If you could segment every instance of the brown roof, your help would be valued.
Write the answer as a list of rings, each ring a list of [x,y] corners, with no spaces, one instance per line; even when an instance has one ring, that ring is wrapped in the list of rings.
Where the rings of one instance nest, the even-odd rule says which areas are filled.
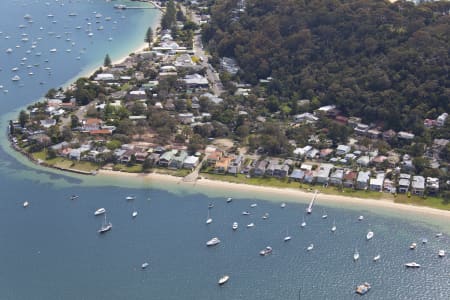
[[[112,134],[111,133],[113,132],[111,130],[107,129],[99,129],[97,130],[92,130],[88,132],[92,135]]]
[[[101,124],[102,122],[102,120],[97,118],[88,118],[90,119],[86,119],[85,122],[86,125],[92,125]]]

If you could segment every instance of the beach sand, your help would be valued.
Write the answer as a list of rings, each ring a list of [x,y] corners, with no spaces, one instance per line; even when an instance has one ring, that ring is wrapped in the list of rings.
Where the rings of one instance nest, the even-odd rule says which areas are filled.
[[[182,188],[193,190],[200,193],[207,193],[212,191],[220,195],[232,194],[233,196],[242,194],[246,196],[252,195],[257,198],[279,201],[287,201],[299,203],[306,203],[313,197],[313,191],[309,192],[298,189],[269,187],[235,183],[205,179],[201,179],[194,182],[184,182],[181,177],[155,173],[146,174],[138,173],[129,173],[105,170],[100,170],[97,175],[106,176],[137,178],[150,181],[177,185]],[[381,200],[361,198],[338,195],[325,194],[319,193],[317,197],[317,202],[334,206],[339,206],[343,204],[345,208],[357,206],[361,209],[362,205],[367,211],[371,208],[381,209],[385,211],[409,213],[422,216],[438,218],[445,221],[450,221],[450,211],[437,209],[428,207],[396,203],[389,200]]]

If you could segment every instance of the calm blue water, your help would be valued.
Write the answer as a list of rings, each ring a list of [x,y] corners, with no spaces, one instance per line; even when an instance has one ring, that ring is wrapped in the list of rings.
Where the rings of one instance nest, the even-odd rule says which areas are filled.
[[[0,167],[0,299],[293,299],[360,299],[353,291],[357,284],[367,281],[374,287],[363,299],[447,299],[450,294],[450,261],[448,257],[439,260],[436,253],[440,248],[450,252],[450,237],[434,238],[435,232],[442,230],[449,232],[450,220],[440,221],[441,228],[425,225],[432,220],[425,217],[407,218],[395,217],[361,208],[348,209],[327,207],[328,219],[321,219],[322,207],[317,206],[311,216],[305,216],[307,226],[301,230],[300,226],[306,205],[289,203],[283,210],[276,201],[254,200],[255,196],[233,193],[235,201],[226,205],[227,191],[213,191],[196,187],[186,187],[175,184],[111,177],[71,176],[38,168],[19,158],[12,157],[1,132]],[[154,10],[131,10],[118,13],[111,6],[120,1],[47,1],[24,1],[13,1],[1,10],[0,61],[0,82],[9,93],[0,92],[0,107],[3,113],[2,128],[7,124],[8,114],[36,100],[51,87],[60,86],[81,72],[102,63],[106,52],[116,59],[139,45],[147,28],[158,17]],[[97,233],[103,217],[94,217],[93,212],[100,207],[106,207],[108,219],[113,223],[113,231],[101,236]],[[102,24],[104,31],[93,29],[94,37],[89,38],[84,30],[88,21],[94,29]],[[221,245],[207,249],[205,242],[215,236],[221,239]],[[424,266],[417,270],[406,270],[403,263],[415,261]],[[224,287],[218,287],[216,282],[225,273],[232,277]],[[262,257],[257,252],[269,245],[273,247],[273,255]],[[16,65],[21,81],[13,84],[10,79],[14,73],[10,71]],[[205,225],[209,202],[216,204],[211,210],[212,224]],[[365,236],[369,228],[375,232],[374,239],[366,241]],[[355,247],[360,251],[360,261],[352,262]],[[27,50],[43,52],[41,57],[25,54]],[[239,222],[240,228],[234,233],[230,227],[234,221]],[[419,242],[415,252],[408,248],[412,241]],[[22,17],[29,13],[34,21],[31,25]],[[28,33],[29,42],[21,42],[21,33]],[[282,242],[287,230],[292,237],[290,242]],[[102,14],[101,23],[96,23],[94,12]],[[146,260],[151,265],[144,271],[139,267]],[[132,194],[137,196],[135,200],[126,202],[125,197]],[[305,247],[314,242],[315,249],[308,253]],[[337,230],[334,234],[329,231],[335,219]],[[27,64],[32,64],[33,77],[28,75]],[[42,36],[35,49],[31,49],[32,42]],[[382,254],[378,264],[371,260],[377,254]],[[31,201],[27,210],[21,206],[24,200]],[[266,211],[271,215],[266,221],[260,218]],[[357,216],[364,213],[365,221],[357,222]],[[68,200],[73,193],[81,196],[76,200]],[[131,216],[133,209],[140,213],[134,220]],[[47,66],[52,68],[51,76],[42,68]],[[422,237],[428,238],[428,245],[420,244]],[[255,228],[245,228],[250,221],[255,223]],[[241,215],[244,210],[251,211],[250,217]],[[22,57],[28,57],[24,65],[20,65]],[[67,17],[70,12],[78,13],[76,17]],[[6,54],[6,48],[12,48],[14,53]],[[257,208],[250,208],[250,203],[258,203]],[[50,48],[56,48],[57,52],[50,55]],[[48,16],[53,13],[55,24]],[[20,30],[20,23],[28,26]],[[112,21],[104,20],[109,15]]]

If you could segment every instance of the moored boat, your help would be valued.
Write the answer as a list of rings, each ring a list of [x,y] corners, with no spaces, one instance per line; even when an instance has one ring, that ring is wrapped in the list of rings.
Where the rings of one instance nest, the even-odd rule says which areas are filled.
[[[272,253],[272,248],[269,246],[267,246],[267,247],[259,252],[260,255],[264,256],[268,255]]]
[[[29,202],[27,201],[26,200],[23,204],[24,209],[25,208],[29,206]]]
[[[360,221],[364,220],[364,216],[362,215],[361,214],[358,218],[358,221]]]
[[[101,233],[105,233],[111,230],[112,228],[112,224],[111,222],[107,222],[106,219],[106,213],[105,216],[104,221],[101,227],[98,231],[98,233],[103,234]]]
[[[355,292],[361,295],[363,295],[367,293],[371,288],[371,285],[368,283],[366,282],[362,284],[357,286],[356,290]]]
[[[253,223],[249,223],[248,225],[247,223],[247,228],[251,228],[255,226],[255,224]]]
[[[421,265],[415,262],[408,262],[410,263],[405,263],[405,266],[408,268],[420,268]]]
[[[223,276],[218,280],[218,284],[221,285],[225,284],[229,279],[230,278],[229,275],[225,275]]]
[[[238,223],[236,222],[234,222],[232,226],[233,231],[234,230],[237,230],[238,228]]]
[[[138,214],[138,212],[137,211],[133,211],[132,213],[132,217],[135,218]]]
[[[103,214],[107,211],[106,210],[105,208],[101,208],[97,209],[94,213],[95,216]]]
[[[311,243],[307,248],[307,251],[310,251],[314,249],[314,244]]]
[[[360,256],[358,251],[356,248],[353,256],[353,260],[356,261],[358,260]]]
[[[233,198],[232,197],[228,197],[226,200],[227,204],[228,203],[232,202]]]
[[[280,207],[283,208],[285,208],[286,207],[286,203],[282,202],[284,203],[281,203]]]
[[[126,196],[126,198],[124,199],[129,200],[134,200],[135,198],[135,196],[133,195],[129,195],[131,196]]]
[[[243,215],[249,215],[251,214],[247,211],[243,211],[242,214]]]
[[[438,255],[440,257],[444,257],[446,254],[445,250],[439,250]]]
[[[146,269],[149,265],[149,263],[148,262],[144,262],[141,266],[142,269]]]
[[[376,255],[373,259],[374,262],[375,260],[375,262],[379,260],[381,257],[381,255],[380,254]]]
[[[369,230],[366,236],[366,240],[368,240],[372,239],[374,235],[373,231]]]
[[[416,249],[417,245],[414,241],[413,243],[408,247],[412,250]]]
[[[220,243],[220,239],[217,237],[215,237],[206,242],[206,246],[212,246],[216,245]]]

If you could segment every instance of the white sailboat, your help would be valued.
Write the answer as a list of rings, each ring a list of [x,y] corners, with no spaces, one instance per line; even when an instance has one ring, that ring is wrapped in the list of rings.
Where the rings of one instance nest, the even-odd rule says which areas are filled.
[[[284,238],[284,242],[290,241],[291,239],[291,237],[288,233],[288,227],[286,230],[286,236]]]
[[[210,216],[210,212],[208,209],[207,221],[206,219],[206,224],[208,224],[212,223],[213,220],[212,219]]]
[[[322,219],[326,219],[328,216],[325,210],[323,210]]]
[[[111,222],[107,222],[106,218],[106,214],[105,213],[104,221],[101,227],[98,231],[98,233],[103,234],[101,233],[105,233],[111,230],[112,228],[112,224]]]
[[[302,220],[301,226],[303,229],[306,225],[306,223],[304,217],[303,218],[303,222]]]
[[[355,247],[355,251],[353,256],[353,260],[356,261],[358,260],[360,256],[358,251]]]
[[[333,221],[333,225],[331,229],[331,232],[335,232],[337,228],[336,229],[335,221]]]
[[[135,218],[138,214],[138,212],[137,211],[133,211],[132,213],[132,217]]]
[[[366,240],[368,240],[372,239],[374,235],[373,231],[371,231],[370,228],[366,236]]]

